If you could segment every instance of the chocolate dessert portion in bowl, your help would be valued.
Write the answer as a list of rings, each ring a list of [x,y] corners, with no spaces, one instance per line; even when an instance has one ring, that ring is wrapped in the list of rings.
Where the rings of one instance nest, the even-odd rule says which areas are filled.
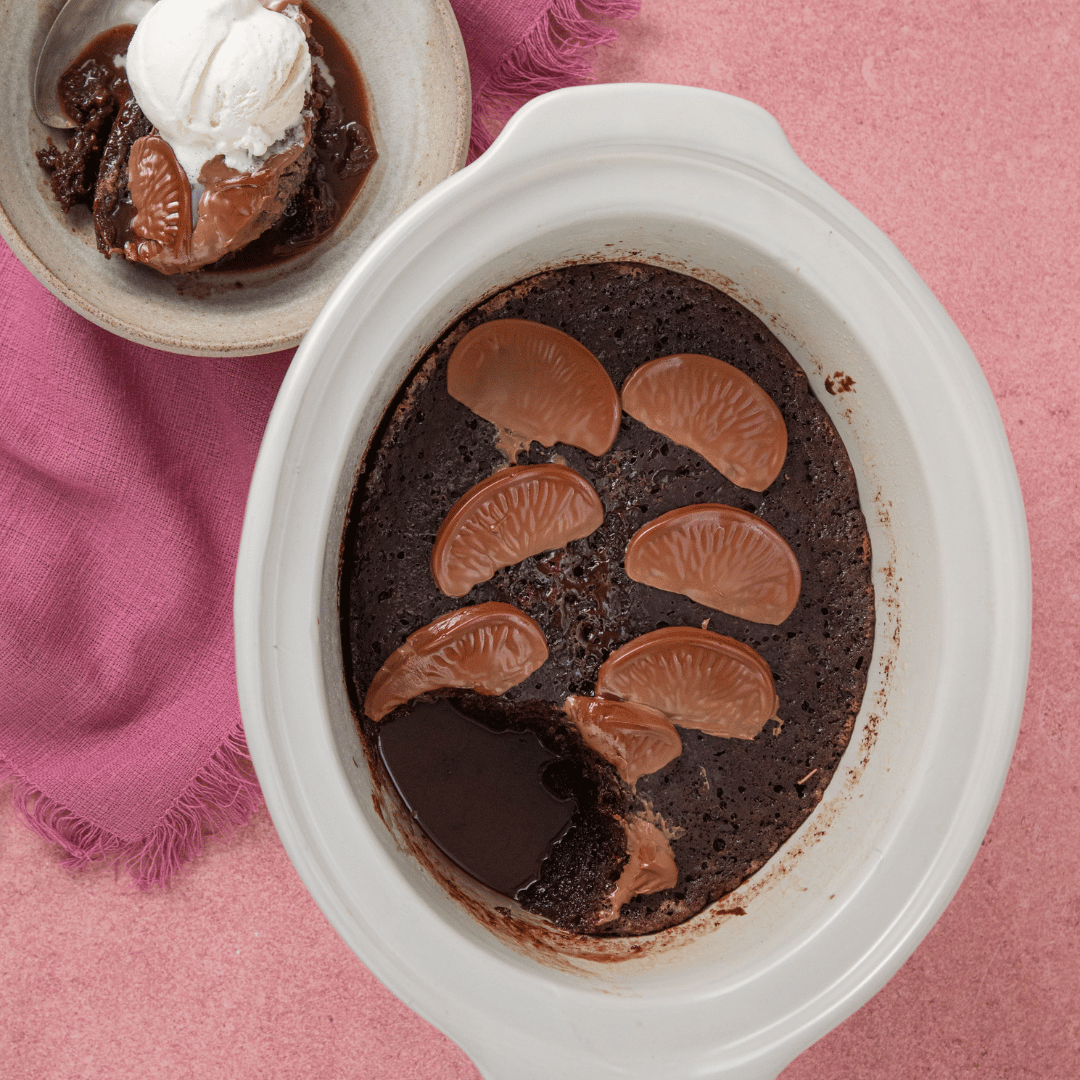
[[[238,270],[271,266],[308,250],[331,233],[350,206],[376,158],[360,75],[342,40],[317,12],[278,0],[160,0],[139,25],[118,27],[92,40],[61,78],[57,92],[65,112],[78,125],[65,150],[50,144],[36,156],[49,175],[53,194],[65,212],[80,204],[92,210],[98,249],[108,258],[117,255],[172,275],[206,268]],[[160,57],[162,40],[176,37],[175,46]]]
[[[595,263],[550,270],[506,288],[463,316],[435,343],[403,384],[368,447],[349,511],[341,570],[341,625],[346,678],[370,768],[439,849],[479,881],[568,932],[637,936],[679,924],[731,891],[762,867],[818,804],[848,742],[865,689],[875,627],[869,539],[847,451],[798,364],[761,321],[722,291],[695,279],[647,264]]]

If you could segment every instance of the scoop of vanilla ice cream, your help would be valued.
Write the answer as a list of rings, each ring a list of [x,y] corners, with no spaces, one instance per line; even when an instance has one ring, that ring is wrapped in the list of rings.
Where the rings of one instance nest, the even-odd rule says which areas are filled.
[[[160,0],[141,20],[130,42],[126,63],[127,77],[140,108],[170,146],[194,185],[204,163],[222,153],[229,168],[250,172],[259,157],[301,122],[306,93],[311,83],[311,61],[304,32],[289,15],[269,10],[257,0]]]

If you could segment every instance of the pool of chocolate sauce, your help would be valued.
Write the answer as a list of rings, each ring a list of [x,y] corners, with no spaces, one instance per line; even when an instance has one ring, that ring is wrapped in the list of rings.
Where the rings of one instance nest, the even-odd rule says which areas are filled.
[[[379,753],[405,804],[429,837],[452,859],[474,877],[503,895],[514,896],[536,881],[536,870],[569,824],[575,804],[545,777],[545,768],[558,760],[533,731],[494,730],[471,717],[447,699],[421,702],[398,722],[383,726],[379,733]]]

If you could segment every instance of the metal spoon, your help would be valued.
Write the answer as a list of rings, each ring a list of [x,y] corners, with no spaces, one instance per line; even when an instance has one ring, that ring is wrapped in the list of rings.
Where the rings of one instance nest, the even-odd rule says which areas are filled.
[[[62,74],[88,43],[100,33],[119,25],[137,24],[156,0],[67,0],[50,29],[39,56],[34,79],[34,106],[36,114],[43,124],[56,128],[72,128],[76,126],[63,112],[57,94],[57,84]]]

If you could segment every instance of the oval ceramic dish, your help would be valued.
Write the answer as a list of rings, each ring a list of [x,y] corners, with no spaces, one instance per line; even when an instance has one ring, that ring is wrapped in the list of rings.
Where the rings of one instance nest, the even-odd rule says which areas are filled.
[[[713,92],[679,87],[619,85],[559,91],[522,108],[488,154],[419,201],[374,242],[338,289],[296,355],[268,426],[252,485],[240,554],[235,607],[239,690],[248,741],[275,825],[304,882],[341,936],[396,994],[462,1045],[488,1080],[768,1079],[881,988],[928,931],[958,887],[986,830],[1005,778],[1022,711],[1030,633],[1030,573],[1025,523],[1016,475],[994,401],[973,355],[942,307],[885,236],[798,161],[774,119],[753,104]],[[679,270],[724,288],[766,321],[799,362],[847,444],[872,538],[878,626],[869,684],[851,742],[821,804],[765,868],[717,906],[653,938],[590,942],[538,931],[532,939],[501,934],[480,900],[453,899],[378,816],[342,678],[337,571],[343,519],[367,440],[399,384],[434,338],[485,296],[534,272],[576,260],[635,259]]]
[[[97,252],[90,213],[80,206],[65,216],[50,192],[48,178],[33,156],[50,137],[62,147],[67,133],[44,127],[34,114],[31,95],[38,52],[61,4],[40,0],[35,4],[0,3],[0,39],[4,62],[0,69],[0,94],[7,105],[0,114],[0,144],[8,151],[0,157],[0,233],[28,269],[63,302],[98,325],[131,340],[173,352],[217,356],[259,354],[296,345],[355,259],[381,230],[416,199],[464,164],[470,131],[471,95],[464,47],[448,0],[321,0],[314,4],[348,44],[365,80],[373,136],[380,155],[350,209],[331,236],[308,253],[266,271],[164,276],[117,258],[106,260]]]

